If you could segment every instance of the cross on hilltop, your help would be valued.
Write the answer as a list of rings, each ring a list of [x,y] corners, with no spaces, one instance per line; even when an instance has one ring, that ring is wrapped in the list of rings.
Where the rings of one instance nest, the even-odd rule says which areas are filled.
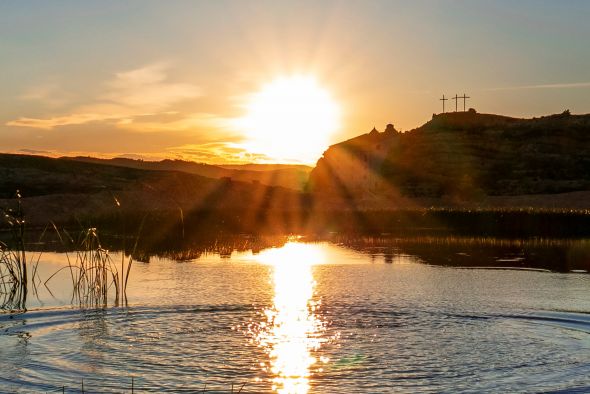
[[[467,111],[466,110],[466,100],[471,98],[470,96],[466,96],[465,92],[462,96],[458,96],[456,93],[455,97],[451,97],[450,99],[455,101],[455,112],[458,112],[458,101],[463,98],[463,112]],[[442,103],[442,113],[445,113],[445,101],[448,101],[449,99],[444,97],[446,96],[443,94],[442,98],[438,100],[443,102]]]
[[[466,100],[470,98],[470,97],[465,95],[465,94],[464,92],[463,96],[460,96],[457,98],[461,99],[462,97],[463,101],[463,112],[467,111],[466,110]]]
[[[449,100],[446,97],[445,99],[444,93],[441,99],[439,99],[443,102],[442,103],[443,108],[442,113],[445,113],[445,101]]]

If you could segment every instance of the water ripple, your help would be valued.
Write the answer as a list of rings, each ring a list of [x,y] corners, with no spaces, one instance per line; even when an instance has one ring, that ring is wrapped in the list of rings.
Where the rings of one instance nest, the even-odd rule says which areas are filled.
[[[587,276],[533,272],[449,269],[409,263],[381,264],[362,263],[357,253],[351,261],[339,249],[305,257],[311,260],[323,256],[327,263],[276,266],[280,253],[259,256],[262,262],[253,264],[254,255],[243,261],[178,264],[159,261],[137,266],[130,293],[130,308],[87,309],[71,308],[33,310],[19,315],[0,315],[0,392],[51,392],[65,385],[70,391],[79,390],[83,379],[86,392],[129,392],[132,376],[137,392],[207,392],[230,393],[232,383],[236,391],[245,383],[244,393],[263,393],[275,391],[320,393],[415,392],[588,392],[590,387],[590,313],[590,295]],[[249,329],[253,335],[243,335]]]

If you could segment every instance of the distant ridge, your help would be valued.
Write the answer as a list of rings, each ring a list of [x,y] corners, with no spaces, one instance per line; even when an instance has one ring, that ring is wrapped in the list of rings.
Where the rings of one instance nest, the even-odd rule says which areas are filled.
[[[331,195],[342,195],[358,201],[379,200],[383,202],[396,197],[422,197],[469,201],[482,200],[489,196],[511,196],[590,191],[590,115],[571,115],[569,111],[539,118],[523,119],[491,114],[480,114],[472,109],[468,111],[433,115],[433,119],[420,127],[404,133],[371,132],[331,146],[323,155],[310,175],[310,190],[316,193]]]
[[[276,186],[268,186],[258,182],[243,182],[228,178],[216,179],[182,171],[154,170],[115,165],[109,160],[74,160],[66,158],[52,158],[34,155],[0,154],[0,213],[3,208],[14,207],[16,191],[20,193],[28,225],[44,226],[51,221],[71,224],[103,218],[117,222],[122,214],[138,219],[147,213],[154,219],[163,216],[170,216],[175,220],[181,215],[184,221],[191,214],[196,224],[207,219],[209,224],[231,219],[237,221],[236,228],[242,225],[249,227],[268,212],[272,217],[272,213],[287,207],[292,210],[302,209],[300,191]],[[202,212],[217,212],[210,218],[204,217]],[[0,220],[0,230],[5,223]],[[115,163],[127,162],[116,159]]]
[[[246,171],[269,171],[282,170],[280,171],[289,170],[301,170],[306,172],[310,172],[313,167],[301,164],[267,164],[250,163],[246,164],[218,164],[217,166],[222,168],[227,169]]]
[[[226,178],[246,182],[258,182],[264,185],[285,187],[296,190],[303,190],[312,167],[302,165],[262,164],[232,165],[213,165],[180,160],[145,161],[137,159],[122,158],[104,159],[79,156],[77,157],[64,157],[64,159],[97,164],[105,164],[130,168],[161,171],[179,171],[217,179]]]

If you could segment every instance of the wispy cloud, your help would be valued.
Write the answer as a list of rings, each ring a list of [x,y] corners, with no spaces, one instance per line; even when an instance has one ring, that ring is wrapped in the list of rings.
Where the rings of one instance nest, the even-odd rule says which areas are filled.
[[[7,126],[28,127],[49,130],[59,126],[78,125],[96,121],[102,121],[112,119],[120,119],[120,115],[109,115],[98,113],[75,113],[67,115],[48,118],[43,119],[39,118],[29,118],[23,117],[6,123]]]
[[[121,73],[117,73],[115,79],[107,84],[111,89],[101,98],[126,107],[140,109],[143,111],[156,111],[164,109],[183,100],[195,98],[201,96],[201,89],[197,86],[185,83],[175,83],[167,82],[167,66],[163,64],[157,64]]]
[[[586,88],[590,87],[590,82],[578,82],[574,83],[561,83],[547,84],[527,85],[515,86],[501,87],[486,89],[489,91],[495,91],[516,90],[539,89],[559,89],[582,88]]]
[[[23,153],[35,155],[51,155],[52,153],[52,151],[45,150],[29,149],[20,149],[16,152],[21,153]]]
[[[79,156],[101,158],[105,159],[118,158],[123,158],[138,159],[150,161],[156,161],[173,158],[175,156],[169,153],[153,152],[125,153],[121,152],[78,151],[76,150],[47,150],[23,148],[23,149],[6,150],[5,153],[19,154],[38,155],[57,158],[62,157],[74,157]]]
[[[226,128],[227,122],[225,119],[213,114],[203,113],[180,114],[175,112],[166,113],[150,116],[139,116],[132,118],[128,117],[117,122],[118,127],[133,131],[142,132],[177,131],[188,131],[200,128],[212,128],[221,129]]]
[[[68,113],[44,118],[23,117],[6,122],[6,126],[29,127],[49,130],[60,126],[77,125],[101,121],[114,122],[116,126],[137,131],[155,131],[177,126],[187,127],[200,125],[199,120],[208,119],[207,115],[190,113],[186,115],[184,120],[177,120],[176,124],[158,125],[156,121],[145,125],[147,129],[141,129],[140,124],[134,123],[135,118],[149,115],[166,114],[177,104],[183,101],[196,98],[202,95],[201,89],[195,84],[168,82],[168,66],[164,64],[154,64],[125,72],[117,73],[112,80],[105,83],[105,90],[95,101],[75,108]],[[47,99],[56,87],[40,86],[23,94],[22,99]]]
[[[166,150],[176,157],[181,159],[214,164],[218,163],[229,164],[256,163],[265,163],[274,162],[272,158],[263,154],[257,154],[249,152],[243,147],[236,143],[222,142],[212,142],[214,143],[192,144],[188,144],[170,148]]]
[[[179,159],[212,164],[233,164],[256,163],[274,163],[276,160],[263,154],[257,154],[249,152],[243,147],[236,143],[218,141],[196,144],[187,144],[168,148],[161,152],[145,152],[139,151],[134,153],[112,152],[81,151],[44,150],[27,148],[5,151],[9,153],[40,155],[52,157],[75,156],[88,156],[107,159],[114,158],[124,158],[139,159],[153,161],[167,159]]]
[[[66,104],[70,98],[68,94],[61,89],[57,83],[50,82],[29,87],[18,97],[20,100],[40,102],[49,107],[54,108]]]

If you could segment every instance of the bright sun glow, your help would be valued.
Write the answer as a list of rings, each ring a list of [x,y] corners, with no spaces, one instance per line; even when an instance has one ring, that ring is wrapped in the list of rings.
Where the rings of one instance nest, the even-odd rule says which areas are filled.
[[[340,127],[340,109],[327,90],[318,85],[313,77],[305,76],[292,76],[280,78],[266,85],[259,91],[249,96],[246,105],[246,115],[238,119],[236,126],[244,133],[246,140],[244,147],[253,153],[263,154],[279,161],[296,161],[312,164],[318,159],[329,144],[329,138]]]

